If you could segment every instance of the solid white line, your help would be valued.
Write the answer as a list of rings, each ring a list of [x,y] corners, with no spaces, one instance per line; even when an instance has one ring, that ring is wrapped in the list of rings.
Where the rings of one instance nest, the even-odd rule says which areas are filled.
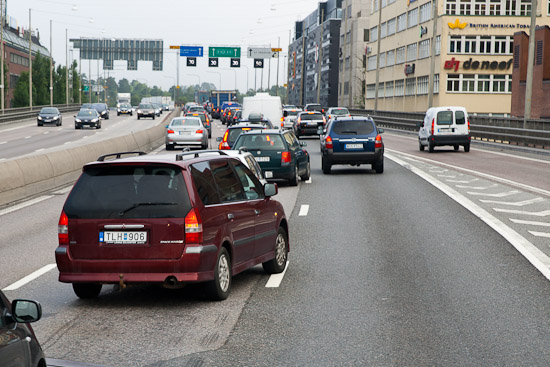
[[[533,221],[529,221],[517,219],[510,218],[511,221],[518,224],[525,224],[530,225],[541,226],[550,227],[550,223]]]
[[[53,197],[54,196],[48,195],[50,196],[42,196],[28,201],[14,206],[0,211],[0,216],[10,213],[15,211],[35,204]]]
[[[530,231],[528,232],[535,236],[540,237],[550,238],[550,233],[540,232]]]
[[[485,190],[491,188],[497,187],[498,185],[496,184],[495,184],[488,186],[484,187],[480,186],[475,187],[464,185],[455,185],[455,187],[460,188],[472,189],[477,190]]]
[[[69,186],[67,187],[54,192],[55,195],[62,195],[67,193],[70,192],[73,186]]]
[[[511,190],[513,191],[499,193],[491,194],[475,192],[468,192],[468,194],[472,195],[485,196],[492,197],[496,197],[500,198],[517,194],[521,193],[520,192],[516,190]]]
[[[8,142],[6,141],[2,142],[0,142],[0,145],[6,144]]]
[[[508,213],[524,215],[529,215],[533,216],[542,217],[550,216],[550,210],[546,210],[538,212],[530,212],[518,210],[504,209],[498,208],[494,208],[492,209],[498,212]]]
[[[309,184],[313,183],[312,182],[311,176],[309,179],[305,181],[305,183]]]
[[[27,136],[23,139],[28,139],[32,138],[32,136]]]
[[[451,198],[471,212],[492,228],[503,237],[511,244],[545,277],[550,281],[550,258],[525,238],[508,226],[467,198],[445,184],[419,169],[405,162],[391,154],[386,153],[385,156],[416,174],[443,192]]]
[[[301,205],[301,207],[298,215],[301,216],[307,216],[307,215],[309,211],[309,205]]]
[[[477,178],[473,178],[475,179],[467,180],[452,180],[450,179],[446,180],[447,182],[456,183],[462,183],[467,184],[480,180]]]
[[[37,278],[55,268],[56,268],[56,264],[49,264],[19,280],[14,283],[3,289],[3,291],[10,291],[15,290],[19,288]]]
[[[38,152],[46,150],[43,148],[42,149],[38,149],[34,151],[37,152]]]
[[[486,200],[480,199],[481,202],[486,203],[492,203],[496,204],[512,206],[516,206],[518,207],[532,204],[538,202],[545,201],[545,199],[538,197],[539,198],[534,198],[532,199],[519,202],[505,202],[494,200]]]
[[[275,288],[279,287],[289,266],[289,262],[288,260],[285,268],[283,272],[278,274],[272,274],[269,279],[265,286],[267,288]]]

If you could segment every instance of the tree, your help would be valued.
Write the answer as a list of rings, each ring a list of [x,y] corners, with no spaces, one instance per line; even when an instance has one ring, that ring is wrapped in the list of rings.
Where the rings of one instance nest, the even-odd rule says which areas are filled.
[[[16,85],[14,91],[13,103],[14,107],[25,107],[29,106],[29,72],[25,71],[20,74]]]
[[[50,62],[49,58],[44,57],[38,52],[35,57],[33,61],[32,71],[33,97],[33,105],[49,105],[50,100],[49,89],[49,70]]]
[[[118,87],[118,92],[121,93],[131,93],[131,86],[129,82],[126,78],[122,78],[124,79],[119,80]]]
[[[54,92],[53,97],[53,104],[62,104],[66,103],[66,77],[65,73],[66,67],[59,65],[53,75],[53,89]],[[34,84],[34,79],[33,82]]]

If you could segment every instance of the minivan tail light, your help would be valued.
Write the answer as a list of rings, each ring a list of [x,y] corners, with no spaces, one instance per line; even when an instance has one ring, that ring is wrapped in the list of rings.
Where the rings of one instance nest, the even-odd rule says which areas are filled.
[[[174,134],[176,132],[174,130],[170,129],[166,131],[168,132],[166,133],[170,134]]]
[[[185,244],[201,244],[203,241],[203,233],[202,222],[193,207],[188,213],[184,219],[185,227]]]
[[[204,133],[203,132],[203,130],[201,129],[198,130],[197,129],[195,133],[200,134]]]
[[[375,148],[382,148],[382,139],[380,135],[377,135],[375,139]]]
[[[289,151],[284,151],[286,152],[282,152],[281,161],[283,163],[290,163],[291,161],[291,155]]]
[[[65,214],[63,210],[62,212],[59,219],[58,226],[58,237],[59,245],[68,245],[69,243],[68,222],[68,218],[66,214]]]
[[[467,123],[468,129],[468,133],[470,133],[470,120],[468,116]]]
[[[435,134],[434,133],[435,119],[436,118],[432,119],[431,131],[431,135]]]
[[[325,138],[325,147],[328,149],[333,149],[333,142],[331,137],[330,136],[327,136],[326,140]]]

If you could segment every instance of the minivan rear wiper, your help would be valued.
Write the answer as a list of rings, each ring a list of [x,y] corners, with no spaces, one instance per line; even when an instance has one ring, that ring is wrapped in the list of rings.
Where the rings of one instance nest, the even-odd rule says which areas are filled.
[[[357,131],[347,130],[345,130],[343,131],[339,132],[342,134],[356,134],[357,136]]]
[[[125,213],[134,209],[141,206],[149,206],[168,205],[178,205],[178,203],[174,202],[143,202],[139,203],[136,203],[120,212],[118,215],[122,217]]]

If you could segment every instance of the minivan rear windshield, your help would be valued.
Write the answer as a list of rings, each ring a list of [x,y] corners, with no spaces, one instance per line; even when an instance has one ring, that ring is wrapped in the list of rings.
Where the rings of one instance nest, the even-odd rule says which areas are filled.
[[[347,135],[366,135],[374,133],[374,125],[371,121],[359,120],[347,120],[341,121],[338,120],[334,121],[333,130],[336,134]]]
[[[451,111],[439,111],[437,115],[437,124],[440,125],[452,125],[453,121],[453,112]]]
[[[254,150],[281,150],[286,149],[282,138],[280,135],[260,134],[242,134],[235,143],[233,149],[237,150],[241,147],[246,147],[249,151]]]
[[[76,219],[111,219],[152,218],[183,218],[189,211],[191,207],[185,183],[180,169],[174,167],[158,165],[133,165],[129,166],[117,165],[101,166],[87,168],[76,183],[64,206],[64,211],[69,218]]]
[[[302,114],[301,113],[300,118],[302,121],[307,120],[322,120],[323,118],[322,114],[318,113],[310,114],[305,113],[307,114]]]

